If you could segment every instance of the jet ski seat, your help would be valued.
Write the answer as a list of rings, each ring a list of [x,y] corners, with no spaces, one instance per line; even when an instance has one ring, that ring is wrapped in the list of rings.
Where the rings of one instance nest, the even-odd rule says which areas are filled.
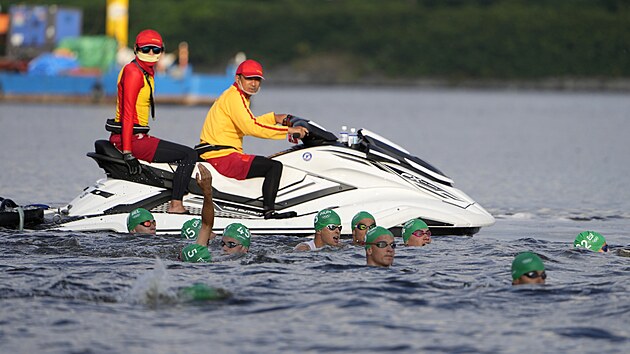
[[[110,141],[106,140],[96,140],[95,143],[95,151],[97,154],[106,156],[123,160],[123,155]]]
[[[123,159],[123,155],[112,143],[107,140],[97,140],[95,143],[95,152],[86,154],[95,160],[99,166],[104,169],[107,175],[114,178],[124,179],[134,182],[147,184],[160,187],[172,188],[170,184],[172,181],[172,172],[167,176],[161,176],[170,182],[166,187],[164,181],[150,168],[144,167],[140,175],[129,175],[127,167]]]
[[[150,166],[143,164],[142,174],[133,176],[129,175],[127,167],[123,159],[123,155],[109,140],[95,140],[95,153],[88,153],[87,155],[95,160],[99,166],[105,170],[107,175],[114,178],[124,179],[134,182],[172,189],[173,173],[168,171],[155,169]],[[202,195],[202,191],[197,184],[195,179],[191,178],[187,187],[188,191],[195,194]]]

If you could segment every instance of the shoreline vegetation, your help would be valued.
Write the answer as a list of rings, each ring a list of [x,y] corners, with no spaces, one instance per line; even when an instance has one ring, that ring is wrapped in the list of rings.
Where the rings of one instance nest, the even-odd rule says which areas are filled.
[[[279,0],[190,0],[168,1],[130,0],[129,5],[129,40],[132,44],[136,33],[145,28],[154,28],[163,35],[167,51],[175,51],[179,43],[186,41],[190,49],[189,58],[195,72],[225,72],[226,66],[232,65],[236,54],[242,51],[249,58],[259,60],[265,68],[269,86],[285,85],[401,86],[406,87],[530,89],[578,91],[630,91],[630,0]],[[24,4],[56,5],[83,9],[83,35],[102,35],[105,31],[105,1],[63,0],[23,0]],[[6,12],[11,2],[0,0],[1,9]]]
[[[527,91],[531,90],[550,91],[585,92],[630,92],[630,78],[612,78],[608,77],[590,78],[570,78],[564,77],[529,79],[464,79],[442,78],[411,78],[401,79],[378,76],[364,77],[357,79],[341,79],[340,76],[306,71],[294,72],[287,70],[268,70],[266,76],[265,87],[288,87],[311,86],[334,87],[383,87],[429,89],[475,89]]]

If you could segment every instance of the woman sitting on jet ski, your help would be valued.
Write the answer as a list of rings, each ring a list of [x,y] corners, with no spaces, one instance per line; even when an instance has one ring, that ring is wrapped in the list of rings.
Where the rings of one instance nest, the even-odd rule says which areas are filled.
[[[177,162],[178,166],[174,175],[172,196],[168,209],[169,213],[187,213],[183,205],[183,197],[187,190],[187,185],[197,159],[197,154],[192,148],[164,140],[148,135],[149,129],[148,123],[149,111],[154,119],[154,68],[164,50],[164,46],[161,35],[153,30],[144,30],[136,36],[135,49],[136,56],[133,61],[123,67],[118,78],[118,90],[116,112],[116,118],[107,120],[106,129],[111,132],[110,141],[114,146],[123,152],[123,158],[131,175],[140,175],[142,169],[138,159],[150,162]]]

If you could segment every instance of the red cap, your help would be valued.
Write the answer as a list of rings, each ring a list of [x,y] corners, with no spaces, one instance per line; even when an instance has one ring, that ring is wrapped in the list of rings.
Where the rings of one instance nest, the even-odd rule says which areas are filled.
[[[254,60],[249,59],[242,62],[238,67],[236,71],[236,75],[242,75],[246,77],[259,77],[264,80],[262,65],[258,62]]]
[[[158,46],[159,47],[163,47],[163,41],[161,35],[157,31],[148,29],[142,31],[137,35],[136,40],[136,46],[140,47],[150,45]]]

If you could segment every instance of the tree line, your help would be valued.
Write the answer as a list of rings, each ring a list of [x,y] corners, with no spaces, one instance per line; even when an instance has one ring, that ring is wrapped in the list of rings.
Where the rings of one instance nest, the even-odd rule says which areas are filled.
[[[405,78],[476,79],[531,79],[567,77],[574,78],[626,78],[630,76],[630,0],[300,0],[129,0],[129,33],[131,44],[137,32],[145,28],[153,28],[161,32],[169,49],[174,50],[181,41],[189,42],[190,60],[198,71],[209,71],[224,67],[237,52],[244,51],[248,57],[259,59],[268,69],[310,73],[318,77],[330,76],[338,81],[351,81],[367,77]],[[103,34],[105,27],[105,1],[62,0],[50,1],[23,1],[32,4],[52,4],[82,8],[84,13],[83,34]],[[9,8],[9,1],[0,1],[3,11]]]

